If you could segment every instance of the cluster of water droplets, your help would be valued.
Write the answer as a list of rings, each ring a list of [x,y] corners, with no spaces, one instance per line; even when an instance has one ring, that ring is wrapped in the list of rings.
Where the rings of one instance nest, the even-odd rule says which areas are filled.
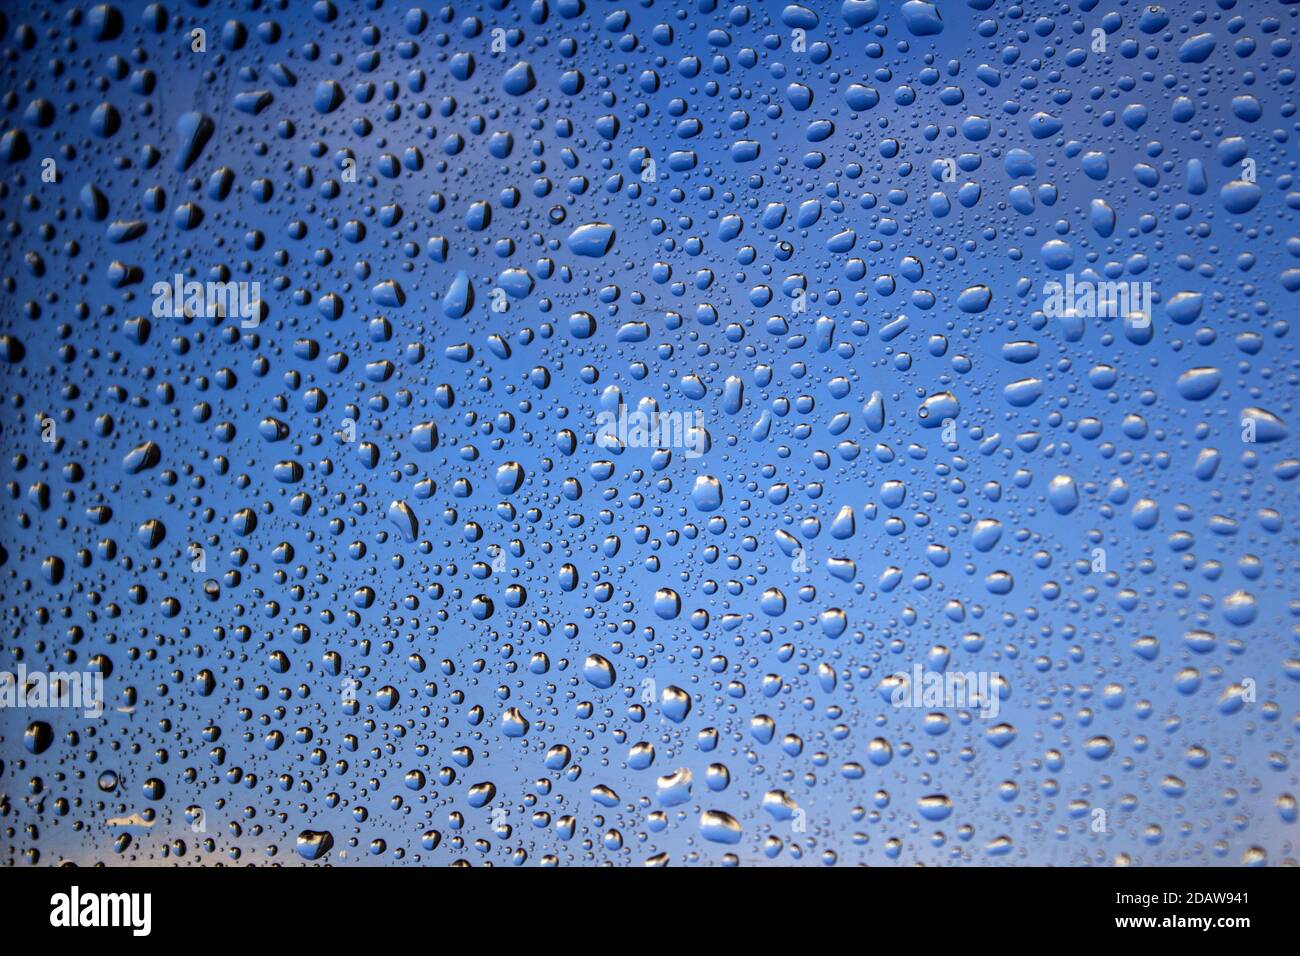
[[[1276,863],[1295,859],[1298,707],[1294,294],[1300,288],[1295,47],[1300,5],[1286,0],[756,3],[548,0],[212,3],[9,4],[0,18],[0,420],[5,494],[0,497],[0,671],[99,675],[104,708],[0,708],[0,857],[7,863],[853,864],[858,863]],[[918,685],[959,672],[987,679],[984,696],[953,702]],[[1109,284],[1134,292],[1117,314],[1053,294]]]

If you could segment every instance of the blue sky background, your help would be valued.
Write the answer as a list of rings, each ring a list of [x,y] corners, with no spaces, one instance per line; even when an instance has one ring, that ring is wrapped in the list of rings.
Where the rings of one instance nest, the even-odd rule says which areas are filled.
[[[1297,280],[1296,3],[1068,3],[628,4],[565,3],[109,5],[5,6],[1,147],[4,285],[0,293],[6,493],[0,500],[3,669],[107,669],[108,714],[0,709],[0,845],[7,863],[305,863],[327,833],[331,864],[1236,864],[1293,860],[1297,696],[1293,298]],[[1009,692],[991,721],[957,707],[893,708],[882,680],[915,665],[1000,676]],[[620,398],[703,420],[709,450],[605,449],[594,440],[597,414]],[[151,287],[175,276],[259,284],[261,322],[154,315]],[[1151,283],[1150,330],[1115,316],[1045,317],[1043,285],[1066,278]],[[24,735],[35,719],[50,725],[49,749],[31,754]],[[691,697],[685,718],[662,704],[669,687]],[[196,112],[212,126],[201,146],[185,135]],[[413,434],[432,421],[437,447]]]

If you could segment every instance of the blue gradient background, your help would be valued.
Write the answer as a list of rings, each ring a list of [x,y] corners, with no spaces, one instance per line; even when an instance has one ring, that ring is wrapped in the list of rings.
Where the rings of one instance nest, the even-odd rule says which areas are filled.
[[[1295,858],[1297,692],[1293,290],[1297,286],[1295,62],[1298,4],[1167,2],[1168,24],[1146,33],[1139,3],[1095,3],[941,3],[942,33],[926,35],[924,4],[812,3],[805,52],[790,49],[805,14],[779,4],[545,3],[397,4],[171,4],[160,31],[145,4],[122,3],[119,36],[89,6],[5,4],[3,144],[2,436],[8,493],[0,500],[3,669],[75,669],[107,657],[108,714],[0,709],[0,860],[16,864],[304,863],[299,834],[330,833],[330,864],[1194,864],[1280,863]],[[1114,276],[1153,284],[1152,341],[1134,342],[1118,318],[1087,318],[1077,342],[1042,314],[1044,281],[1111,265]],[[936,658],[947,647],[950,670],[998,672],[1011,689],[995,721],[892,708],[878,688],[887,676]],[[685,415],[702,408],[711,446],[701,458],[597,447],[593,423],[607,388]],[[221,266],[262,288],[261,325],[150,316],[152,283]],[[194,165],[178,172],[177,118],[193,109],[216,128]],[[1257,163],[1258,204],[1236,213],[1221,190],[1240,175],[1240,150]],[[955,443],[918,418],[923,400],[944,391],[957,398]],[[504,269],[528,269],[533,288],[494,314],[490,294]],[[693,696],[684,722],[636,704],[672,684]],[[597,220],[615,231],[605,256],[575,254],[571,232]],[[655,780],[684,767],[694,775],[689,800],[663,807]],[[1243,409],[1255,407],[1284,423],[1254,445],[1241,442]],[[453,318],[443,306],[458,272],[474,285],[474,307]],[[711,810],[731,814],[740,841],[720,844],[699,820]],[[122,458],[147,439],[160,446],[158,466],[130,475]],[[1218,369],[1218,386],[1194,399],[1178,383],[1190,369]],[[806,815],[803,831],[763,807],[781,789]],[[699,474],[718,479],[723,506],[705,512],[691,493]],[[1075,481],[1079,505],[1062,514],[1047,494],[1058,475]],[[617,670],[613,687],[596,687],[582,672],[594,652]],[[409,544],[385,515],[404,500],[419,520]],[[54,743],[37,755],[23,745],[30,721],[48,721]],[[1007,385],[1032,376],[1043,391],[1025,407],[1008,402]],[[990,551],[972,546],[972,526],[988,518],[1004,529]],[[1089,226],[1095,198],[1118,213],[1109,238]],[[80,196],[93,183],[108,198],[108,217],[95,221]],[[683,612],[667,620],[654,610],[658,589],[678,591]],[[212,199],[207,180],[222,165],[235,174],[229,197]],[[274,97],[256,116],[238,109],[236,96],[260,89]],[[1233,713],[1220,698],[1248,679],[1257,697]],[[778,529],[801,539],[806,572],[777,546]],[[927,819],[919,800],[940,793],[952,803],[946,819]],[[1166,310],[1178,292],[1204,296],[1198,316]],[[434,420],[439,446],[419,452],[410,430]],[[377,460],[333,435],[348,417]],[[203,208],[199,226],[182,230],[173,211],[187,201]],[[1215,47],[1200,64],[1179,51],[1205,32]],[[141,221],[141,238],[113,243],[110,223]],[[512,94],[505,74],[523,61],[535,84]],[[964,312],[962,291],[984,284],[989,307]],[[885,425],[871,431],[863,405],[879,390]],[[333,112],[315,108],[328,80],[346,95]],[[1037,357],[1014,365],[1003,347],[1033,340]],[[267,442],[258,425],[269,415],[287,426],[284,441]],[[1204,161],[1209,189],[1188,191],[1190,160]],[[1032,176],[1007,171],[1011,149],[1033,156]],[[1223,456],[1212,477],[1193,474],[1204,448]],[[506,53],[492,55],[492,29],[519,30]],[[503,732],[511,706],[530,721],[522,738]],[[590,339],[570,334],[574,311],[596,318]],[[513,492],[496,479],[506,461],[527,476]],[[1110,162],[1100,180],[1081,171],[1089,150]],[[207,572],[188,570],[190,541],[205,545]],[[656,748],[649,768],[628,765],[638,741]],[[976,156],[943,183],[934,162]],[[641,148],[656,159],[657,181],[639,182]],[[744,383],[740,409],[724,405],[727,378]],[[277,481],[276,462],[301,464],[301,482]],[[153,327],[141,344],[123,326],[143,314]],[[843,539],[831,527],[847,505],[857,528]],[[1142,499],[1159,506],[1153,527],[1134,523]],[[341,149],[356,157],[357,182],[340,179]],[[167,529],[153,548],[137,530],[152,519]],[[851,84],[874,88],[880,102],[860,109]],[[852,581],[830,574],[829,558],[853,560]],[[56,418],[59,444],[41,443],[42,416]],[[405,292],[400,306],[373,290],[390,279]],[[138,281],[115,285],[113,262],[138,269]],[[775,740],[755,739],[757,715],[775,721]],[[1197,629],[1215,635],[1203,654],[1183,638]],[[556,744],[573,752],[564,770],[545,762]],[[757,141],[757,159],[737,162],[736,141]],[[59,182],[41,182],[41,158],[56,158]],[[1160,641],[1153,660],[1132,650],[1146,634]],[[815,224],[795,221],[807,200],[822,204]],[[1015,728],[1005,747],[989,740],[994,722]],[[884,766],[869,759],[873,738],[893,749]],[[885,502],[887,481],[907,486],[901,506]],[[1096,760],[1086,742],[1104,735],[1114,751]],[[1011,201],[1017,183],[1034,194],[1031,212]],[[43,126],[29,104],[43,97],[55,113]],[[492,205],[485,229],[471,220],[473,202]],[[725,215],[745,222],[737,239],[719,231]],[[207,53],[190,52],[194,27],[207,30]],[[507,157],[489,149],[497,133],[514,137]],[[691,169],[672,169],[670,152],[691,151]],[[501,547],[507,568],[478,578]]]

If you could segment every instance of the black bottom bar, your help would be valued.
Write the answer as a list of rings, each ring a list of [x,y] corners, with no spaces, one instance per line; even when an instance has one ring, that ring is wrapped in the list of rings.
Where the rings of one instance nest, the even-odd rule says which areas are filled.
[[[573,870],[542,874],[529,870],[466,873],[353,868],[68,868],[0,869],[0,887],[9,930],[55,938],[75,933],[171,943],[285,923],[295,940],[376,942],[376,933],[396,941],[407,933],[478,925],[496,947],[512,931],[535,938],[549,911],[584,924],[582,915],[608,907],[611,921],[621,911],[630,921],[641,904],[653,910],[656,936],[679,923],[695,932],[703,916],[710,932],[807,933],[811,920],[828,920],[848,931],[869,926],[872,942],[897,934],[900,941],[922,935],[927,945],[976,940],[983,933],[1011,942],[1108,936],[1154,941],[1195,936],[1224,943],[1261,928],[1277,934],[1291,924],[1294,890],[1289,878],[1267,869],[1048,869],[1042,868],[801,870],[797,872],[677,870],[669,873],[602,874],[599,888],[589,884],[590,875]]]

